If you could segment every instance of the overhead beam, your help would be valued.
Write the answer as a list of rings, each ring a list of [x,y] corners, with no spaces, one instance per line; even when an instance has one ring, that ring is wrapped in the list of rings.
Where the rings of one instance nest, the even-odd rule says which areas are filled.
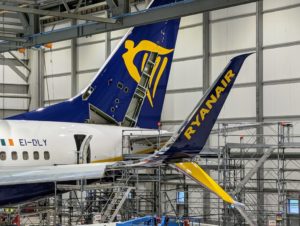
[[[73,26],[69,28],[60,29],[45,33],[37,34],[29,38],[32,42],[24,43],[24,47],[28,48],[35,45],[45,44],[45,43],[62,41],[67,40],[78,37],[88,36],[101,33],[148,24],[167,20],[200,13],[208,11],[211,11],[220,9],[255,2],[258,0],[200,0],[202,1],[195,0],[190,1],[184,1],[173,4],[168,7],[162,7],[150,9],[142,11],[132,14],[128,14],[121,17],[122,23],[108,24],[100,23],[89,23]],[[13,44],[4,46],[0,44],[0,52],[4,52],[14,50],[13,46],[15,46],[19,43],[11,43]]]
[[[18,12],[23,13],[40,15],[47,16],[52,16],[65,18],[82,20],[98,22],[103,23],[116,23],[116,19],[106,18],[97,17],[89,15],[82,15],[69,13],[63,12],[59,12],[46,10],[42,10],[38,9],[21,7],[15,6],[4,5],[0,5],[0,9],[5,11]]]
[[[0,25],[0,33],[15,34],[20,34],[24,33],[24,29],[19,28],[15,28],[1,27]]]
[[[0,35],[0,40],[8,41],[21,42],[25,42],[28,40],[24,38],[14,37],[4,36]]]

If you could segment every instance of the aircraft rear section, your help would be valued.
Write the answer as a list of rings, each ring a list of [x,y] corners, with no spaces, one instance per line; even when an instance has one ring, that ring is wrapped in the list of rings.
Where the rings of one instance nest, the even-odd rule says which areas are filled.
[[[43,226],[100,224],[107,226],[135,225],[202,226],[300,226],[300,220],[300,132],[300,106],[299,101],[300,79],[300,1],[244,0],[69,0],[1,0],[0,9],[0,118],[19,120],[20,127],[12,129],[7,121],[0,121],[0,184],[8,183],[0,187],[0,225]],[[202,106],[193,112],[193,108],[210,87],[230,59],[251,52],[240,71],[226,101],[224,97],[237,70],[224,72],[227,78],[222,79],[207,97]],[[104,124],[112,128],[127,126],[126,130],[119,133],[96,129],[98,136],[90,133],[91,124]],[[69,122],[71,127],[79,127],[78,131],[69,138],[66,134],[67,126],[50,126],[52,121]],[[155,134],[135,134],[132,127],[155,128]],[[87,172],[97,178],[93,181],[86,181]],[[114,166],[105,169],[107,161],[117,161]],[[55,181],[62,177],[75,179],[72,181]],[[145,5],[151,2],[152,6],[148,11]],[[102,169],[90,167],[104,164]],[[36,166],[45,167],[43,171],[37,170]],[[36,183],[32,180],[40,180],[49,182]],[[32,120],[40,120],[34,127]],[[11,185],[18,180],[19,185]],[[42,120],[47,125],[42,127]]]

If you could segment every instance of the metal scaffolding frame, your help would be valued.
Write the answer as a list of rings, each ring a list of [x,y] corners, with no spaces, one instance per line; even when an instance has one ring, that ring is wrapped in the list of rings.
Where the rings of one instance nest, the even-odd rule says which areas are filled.
[[[246,204],[244,209],[235,208],[225,203],[177,171],[165,165],[152,168],[130,168],[108,171],[105,177],[93,184],[87,184],[83,181],[78,181],[76,185],[64,184],[56,184],[55,197],[42,200],[16,208],[14,214],[20,214],[23,222],[36,220],[36,225],[52,225],[56,222],[65,225],[72,225],[80,223],[103,222],[111,222],[115,220],[126,220],[136,217],[148,215],[167,215],[179,218],[184,217],[195,217],[201,222],[219,225],[267,225],[269,220],[277,220],[279,226],[289,226],[296,216],[289,214],[287,206],[289,197],[299,197],[300,192],[298,176],[299,175],[300,157],[297,153],[300,148],[299,135],[293,134],[293,123],[271,123],[259,124],[264,129],[270,131],[263,134],[256,134],[258,123],[253,123],[252,129],[250,124],[228,124],[220,123],[211,135],[211,139],[217,138],[217,142],[209,142],[213,146],[202,151],[200,155],[193,160],[198,163],[233,196],[240,202]],[[124,149],[124,155],[130,160],[132,142],[128,140],[128,135],[123,136],[126,141],[122,144],[131,146]],[[257,172],[263,165],[263,190],[259,190]],[[258,220],[258,197],[264,197],[263,212]],[[145,144],[149,145],[149,137],[145,135]],[[135,154],[131,158],[136,159],[140,157]],[[137,140],[141,145],[143,137]],[[257,143],[257,139],[261,139],[262,143]],[[183,197],[179,196],[179,192],[183,193]],[[135,135],[133,141],[137,141]],[[214,150],[210,154],[208,150]]]

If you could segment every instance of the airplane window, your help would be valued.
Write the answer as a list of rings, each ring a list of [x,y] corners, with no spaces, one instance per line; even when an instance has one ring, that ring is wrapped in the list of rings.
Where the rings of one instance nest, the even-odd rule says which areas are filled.
[[[33,152],[34,160],[38,160],[39,158],[39,152],[35,151]]]
[[[0,159],[4,161],[5,159],[6,161],[6,152],[0,152]]]
[[[45,151],[44,154],[44,158],[45,160],[49,160],[50,158],[50,153],[47,151]]]
[[[24,151],[23,154],[23,160],[28,160],[29,158],[28,152],[26,151]]]
[[[12,160],[17,160],[18,159],[17,152],[13,151],[11,154],[12,158]]]

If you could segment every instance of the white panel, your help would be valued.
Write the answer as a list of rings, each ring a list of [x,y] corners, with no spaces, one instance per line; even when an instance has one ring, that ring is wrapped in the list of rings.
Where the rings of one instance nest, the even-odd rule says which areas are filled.
[[[123,30],[112,31],[111,34],[111,38],[118,38],[122,37],[126,34],[129,29],[121,29]]]
[[[26,82],[8,66],[6,66],[0,65],[0,83],[17,84],[26,84]],[[28,71],[23,67],[17,67],[21,72],[27,76],[28,76]]]
[[[20,59],[28,59],[29,51],[32,51],[27,49],[26,50],[25,54],[21,53],[18,51],[10,51],[15,55]],[[5,57],[10,58],[12,58],[12,55],[8,52],[4,52],[6,53],[2,53]]]
[[[101,67],[105,60],[105,43],[96,43],[98,44],[87,45],[78,47],[78,69],[79,71],[83,70],[92,69],[97,69]]]
[[[277,12],[264,14],[264,45],[268,45],[287,42],[296,41],[300,40],[300,7],[291,9],[279,11]]]
[[[105,40],[105,33],[100,33],[102,34],[97,34],[89,36],[82,37],[77,39],[77,44],[81,44],[85,43],[103,41]]]
[[[22,110],[24,109],[28,109],[29,100],[24,98],[20,99],[22,98],[15,99],[17,98],[0,98],[0,108],[9,109],[18,109]]]
[[[111,49],[113,53],[113,50],[117,47],[121,40],[122,39],[119,39],[111,41]]]
[[[247,58],[244,63],[241,69],[235,84],[240,83],[246,83],[255,82],[256,80],[256,56],[257,55],[253,54]],[[235,55],[225,55],[227,56],[222,56],[212,57],[211,60],[211,83],[215,82],[214,81],[220,74],[224,69],[229,62],[234,56]]]
[[[264,80],[266,81],[282,79],[295,78],[299,78],[300,76],[300,67],[299,60],[300,46],[298,45],[296,46],[286,47],[282,48],[268,49],[263,51],[264,57]]]
[[[191,92],[189,93],[184,93],[168,94],[166,95],[162,114],[162,119],[163,121],[170,120],[184,120],[189,114],[193,109],[202,96],[202,92]]]
[[[84,89],[91,81],[93,79],[97,72],[93,72],[91,73],[86,73],[78,74],[78,90],[80,91]]]
[[[50,100],[70,98],[71,96],[71,76],[60,76],[62,77],[45,78],[44,83],[45,81],[45,91],[44,96],[45,94],[45,100]]]
[[[62,41],[53,43],[53,49],[66,47],[70,47],[71,45],[71,40],[65,40],[67,41]]]
[[[214,11],[213,10],[210,14],[210,19],[213,20],[218,19],[225,18],[229,17],[242,15],[255,12],[256,10],[256,3],[250,3],[252,4],[247,4],[234,7],[227,8]]]
[[[295,4],[299,4],[300,2],[300,0],[264,0],[263,2],[264,10],[277,8],[286,6]]]
[[[202,30],[203,30],[202,26],[195,26],[197,27],[188,28],[179,30],[176,46],[174,56],[176,58],[188,57],[191,56],[202,55],[203,51],[203,47],[202,43],[203,41]]]
[[[200,87],[202,87],[203,82],[202,75],[203,62],[202,59],[197,59],[195,60],[183,61],[177,62],[173,62],[172,65],[170,76],[168,84],[168,90],[181,89]]]
[[[64,73],[70,73],[71,69],[71,50],[69,49],[66,49],[57,51],[50,52],[46,52],[45,55],[45,65],[46,69],[45,74],[48,75]]]
[[[287,84],[279,85],[265,86],[264,89],[264,115],[267,116],[273,116],[296,115],[300,115],[300,111],[299,96],[300,84],[298,83],[294,83],[296,84]]]
[[[226,21],[219,22],[211,24],[211,32],[212,40],[211,49],[213,53],[231,50],[241,49],[254,47],[256,42],[255,38],[256,28],[255,30],[256,24],[255,15],[250,17],[242,18]]]
[[[255,87],[251,87],[247,88],[233,88],[230,93],[224,105],[220,115],[219,118],[233,118],[250,117],[254,117],[256,113],[256,94],[255,96],[256,91]]]
[[[201,23],[203,22],[203,14],[197,14],[195,15],[189,16],[181,18],[180,27],[188,26],[191,25]]]

